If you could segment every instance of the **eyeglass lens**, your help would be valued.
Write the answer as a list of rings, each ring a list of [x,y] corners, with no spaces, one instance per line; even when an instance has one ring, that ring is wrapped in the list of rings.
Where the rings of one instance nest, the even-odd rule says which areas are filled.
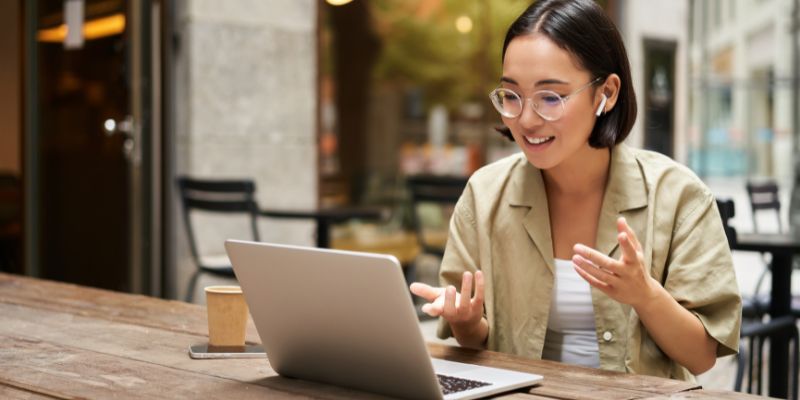
[[[556,93],[547,90],[535,92],[531,98],[533,108],[539,115],[548,120],[554,120],[560,118],[563,113],[562,97]],[[508,89],[499,88],[494,91],[492,98],[494,106],[501,115],[508,117],[516,117],[521,114],[523,107],[523,99],[516,93]]]

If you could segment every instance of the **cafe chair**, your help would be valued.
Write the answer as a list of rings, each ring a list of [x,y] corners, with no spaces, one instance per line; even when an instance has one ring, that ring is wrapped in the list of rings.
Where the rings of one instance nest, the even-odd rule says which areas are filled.
[[[719,198],[715,200],[721,217],[728,244],[732,249],[736,242],[737,234],[736,229],[728,223],[735,215],[735,206],[733,200],[725,198],[723,199]],[[762,318],[768,309],[769,305],[768,300],[764,301],[759,301],[750,297],[742,297],[742,316],[746,319]]]
[[[748,351],[740,343],[740,350],[737,356],[737,364],[736,377],[734,383],[734,390],[741,393],[744,380],[745,366],[747,370],[747,385],[746,392],[751,394],[764,395],[764,365],[766,361],[764,355],[764,343],[772,337],[780,334],[788,336],[791,355],[790,371],[788,371],[791,390],[791,399],[798,400],[798,375],[799,371],[798,364],[800,353],[797,348],[799,343],[796,319],[792,316],[786,316],[765,322],[760,322],[743,325],[741,329],[740,337],[748,341]]]
[[[781,204],[780,203],[778,186],[775,180],[770,179],[763,181],[746,181],[746,188],[751,209],[751,215],[755,232],[763,232],[763,227],[759,229],[757,214],[761,211],[767,211],[774,214],[778,224],[778,233],[783,231],[780,215]],[[754,300],[760,299],[759,292],[764,280],[771,270],[771,262],[767,256],[762,254],[765,266],[762,272],[756,282],[755,289]]]
[[[729,222],[735,215],[735,206],[733,200],[729,199],[718,199],[716,201],[719,212],[722,219],[724,229],[729,246],[732,248],[736,242],[737,234],[735,228],[731,226]],[[769,305],[768,300],[764,301],[760,301],[750,297],[742,297],[742,316],[746,319],[762,318],[768,309]]]
[[[454,208],[466,185],[468,177],[456,176],[424,175],[414,175],[406,178],[406,182],[410,198],[410,220],[420,250],[418,255],[427,255],[436,258],[437,262],[435,271],[437,275],[443,256],[448,236],[449,224]],[[418,258],[407,266],[406,280],[411,281],[416,281]],[[429,318],[428,315],[418,310],[418,314],[421,319]],[[437,284],[437,282],[426,282],[432,284]]]
[[[783,232],[782,222],[780,217],[781,203],[780,203],[778,186],[775,180],[770,179],[765,181],[746,181],[746,188],[752,212],[752,218],[755,232],[759,232],[763,231],[763,227],[759,230],[757,214],[760,211],[768,211],[774,214],[777,221],[778,228],[778,232]]]
[[[195,179],[183,176],[177,179],[183,211],[183,218],[192,257],[197,268],[190,279],[186,295],[186,302],[192,302],[197,281],[201,274],[208,274],[220,277],[235,278],[231,264],[224,252],[219,255],[213,256],[203,255],[198,246],[198,233],[192,219],[198,214],[239,215],[245,217],[249,224],[250,237],[238,238],[259,241],[257,222],[259,209],[254,197],[255,187],[254,181],[248,179],[232,180],[209,180]]]
[[[736,242],[736,238],[737,234],[735,228],[731,226],[729,222],[735,215],[735,206],[733,200],[729,199],[723,199],[717,198],[716,203],[722,220],[725,233],[730,247],[733,247]],[[746,319],[761,318],[767,312],[769,304],[768,300],[764,301],[760,301],[750,297],[742,297],[742,316]]]
[[[407,177],[407,184],[411,199],[411,221],[422,253],[433,255],[440,259],[443,257],[449,223],[454,207],[465,187],[468,178],[458,176],[416,175]]]

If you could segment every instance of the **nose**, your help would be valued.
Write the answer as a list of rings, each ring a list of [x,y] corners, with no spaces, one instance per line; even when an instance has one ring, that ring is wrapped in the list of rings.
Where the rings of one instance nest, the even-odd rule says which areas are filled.
[[[542,125],[545,120],[535,111],[533,99],[528,98],[524,101],[521,113],[519,117],[519,123],[521,127],[527,130],[534,129]]]

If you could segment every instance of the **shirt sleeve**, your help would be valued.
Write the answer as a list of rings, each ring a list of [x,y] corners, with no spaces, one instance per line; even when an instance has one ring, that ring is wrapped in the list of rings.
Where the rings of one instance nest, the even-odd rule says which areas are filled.
[[[474,216],[474,203],[473,192],[470,185],[468,184],[455,206],[453,214],[451,218],[447,242],[439,273],[441,286],[453,285],[460,291],[462,276],[465,271],[475,272],[479,269],[478,264],[478,238],[477,228]],[[440,317],[437,332],[437,336],[443,340],[453,336],[448,322]]]
[[[735,274],[731,253],[714,197],[705,190],[701,196],[693,197],[697,200],[687,204],[678,214],[668,258],[664,287],[682,306],[691,312],[700,320],[708,334],[720,344],[717,350],[718,357],[737,353],[741,320],[741,298]]]

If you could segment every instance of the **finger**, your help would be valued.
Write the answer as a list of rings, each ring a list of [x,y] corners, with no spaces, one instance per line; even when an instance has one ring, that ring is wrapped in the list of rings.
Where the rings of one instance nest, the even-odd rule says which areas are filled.
[[[619,217],[617,221],[617,227],[619,232],[626,232],[628,235],[630,240],[636,251],[641,251],[641,245],[638,240],[637,236],[631,227],[627,224],[627,220],[623,217]]]
[[[441,294],[434,300],[427,303],[422,306],[422,311],[426,312],[432,316],[438,316],[442,315],[443,311],[444,304],[445,298],[445,288],[435,288],[437,289],[441,289]]]
[[[606,293],[609,288],[610,290],[610,285],[604,282],[598,280],[593,276],[588,273],[587,270],[577,265],[572,266],[578,274],[592,286],[597,288]]]
[[[462,278],[462,283],[460,300],[458,306],[464,310],[469,310],[470,300],[472,296],[472,285],[473,277],[470,272],[464,272]]]
[[[634,263],[638,260],[637,251],[630,239],[630,235],[626,232],[622,232],[618,234],[618,239],[622,253],[624,262],[629,264]]]
[[[613,273],[617,273],[621,267],[622,263],[596,250],[581,244],[576,244],[573,249],[577,255],[579,255],[596,266],[601,267]]]
[[[435,307],[443,312],[445,300],[445,288],[442,288],[442,292],[439,297],[436,298],[431,304]]]
[[[456,315],[455,299],[456,295],[456,290],[454,286],[450,285],[445,290],[444,302],[442,315],[448,318]]]
[[[475,292],[475,296],[473,300],[473,305],[482,307],[484,300],[484,292],[485,288],[484,277],[482,271],[477,271],[475,274],[475,285],[476,287]]]
[[[426,303],[421,307],[421,311],[422,311],[429,315],[433,317],[437,317],[441,315],[442,313],[442,308],[432,303]]]
[[[596,279],[603,282],[608,283],[615,278],[614,273],[597,266],[591,263],[579,255],[574,255],[572,260],[575,265],[580,267],[587,273],[591,275]]]
[[[414,294],[418,296],[423,298],[429,302],[433,302],[435,299],[441,295],[444,289],[440,287],[434,287],[423,283],[417,282],[413,282],[409,287],[410,291]]]

